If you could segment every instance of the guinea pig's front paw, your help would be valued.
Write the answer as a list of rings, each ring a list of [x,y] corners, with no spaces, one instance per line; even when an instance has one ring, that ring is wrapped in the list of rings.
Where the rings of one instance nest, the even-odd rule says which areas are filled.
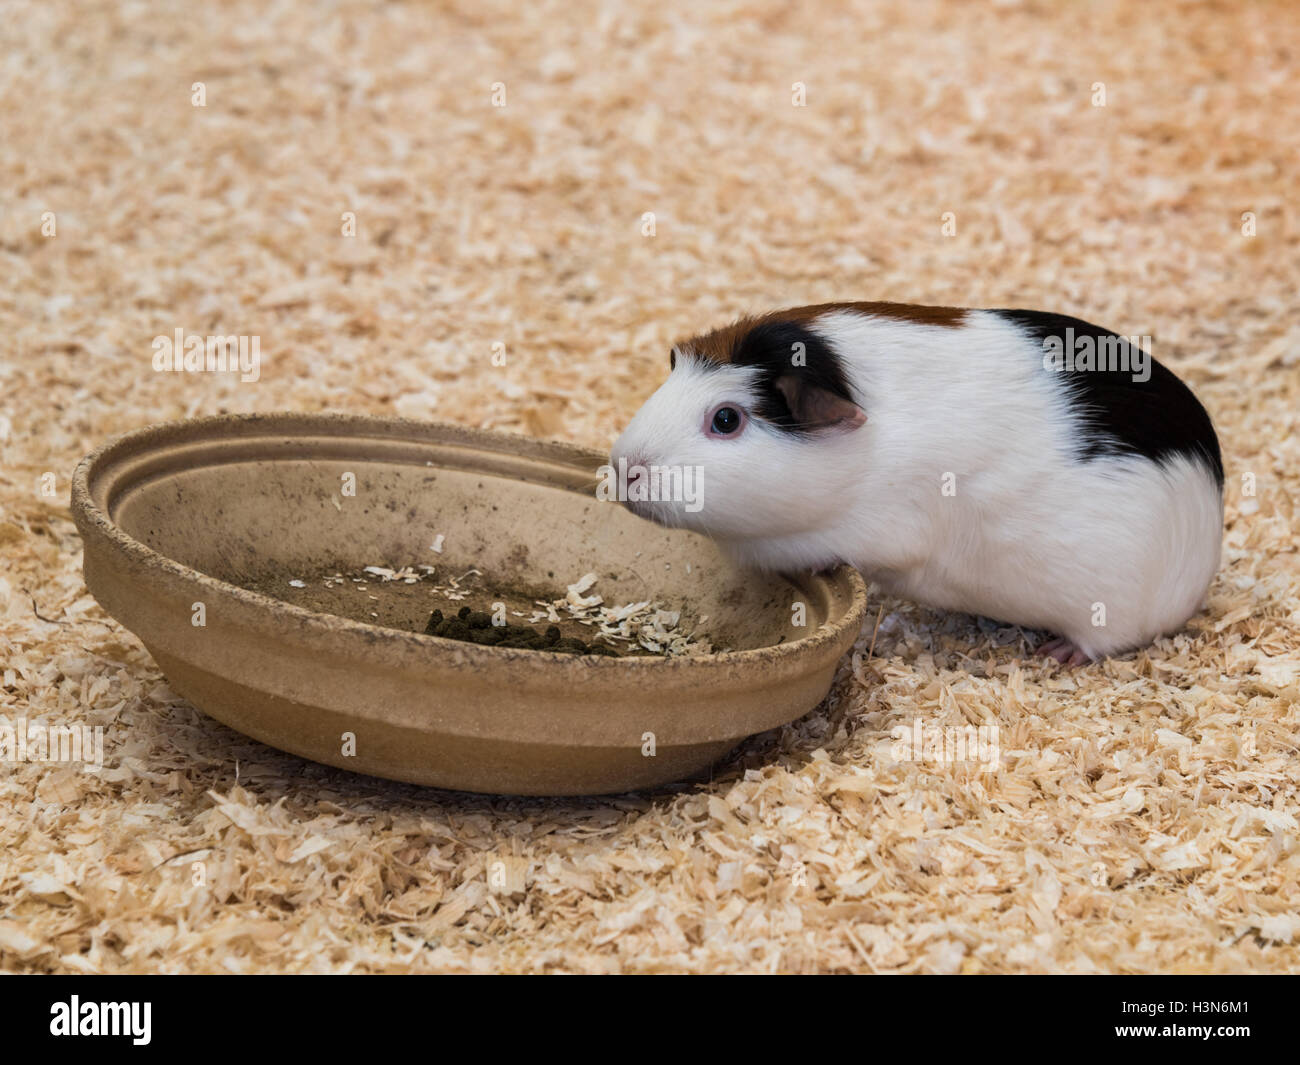
[[[1063,665],[1072,666],[1084,665],[1092,661],[1091,657],[1074,645],[1069,639],[1063,637],[1050,640],[1037,647],[1037,653],[1051,658]]]

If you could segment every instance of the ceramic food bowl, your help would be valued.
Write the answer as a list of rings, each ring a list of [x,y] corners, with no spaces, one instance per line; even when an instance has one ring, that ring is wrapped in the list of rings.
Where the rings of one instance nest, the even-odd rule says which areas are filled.
[[[72,490],[72,509],[83,540],[86,583],[102,607],[141,638],[175,691],[213,717],[250,737],[317,762],[418,784],[491,793],[571,795],[623,791],[682,780],[704,769],[746,737],[802,716],[825,698],[839,658],[858,636],[865,610],[866,586],[852,568],[788,579],[737,571],[705,537],[659,527],[595,496],[596,473],[605,456],[587,449],[447,425],[327,413],[220,416],[145,428],[112,440],[78,464]],[[590,571],[606,605],[648,600],[682,615],[682,628],[705,634],[719,653],[677,657],[609,657],[479,645],[422,633],[430,610],[449,607],[444,590],[470,571],[471,603],[509,602],[516,619],[535,601],[554,599]],[[432,566],[428,581],[371,579],[364,567],[399,568]]]

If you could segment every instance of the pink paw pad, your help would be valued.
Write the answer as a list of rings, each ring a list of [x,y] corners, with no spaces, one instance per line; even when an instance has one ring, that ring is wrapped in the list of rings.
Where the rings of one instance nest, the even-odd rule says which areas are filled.
[[[1073,666],[1084,665],[1091,661],[1090,657],[1076,647],[1072,642],[1065,638],[1057,638],[1044,643],[1037,649],[1038,653],[1050,657],[1062,665]]]

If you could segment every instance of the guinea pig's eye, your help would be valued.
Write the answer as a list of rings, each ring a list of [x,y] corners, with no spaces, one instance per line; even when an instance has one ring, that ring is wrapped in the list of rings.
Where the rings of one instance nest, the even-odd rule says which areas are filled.
[[[730,405],[724,405],[715,409],[708,423],[708,434],[715,436],[732,436],[738,433],[744,424],[744,413],[740,408]]]

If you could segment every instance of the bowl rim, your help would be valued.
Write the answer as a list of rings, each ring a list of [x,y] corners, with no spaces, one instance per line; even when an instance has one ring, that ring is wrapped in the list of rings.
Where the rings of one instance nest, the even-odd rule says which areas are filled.
[[[575,444],[436,421],[332,411],[312,412],[277,411],[222,414],[153,423],[121,432],[104,441],[77,464],[72,477],[70,508],[84,542],[92,532],[133,563],[241,606],[250,619],[263,618],[263,629],[282,639],[286,636],[281,620],[292,620],[300,631],[325,646],[339,639],[354,648],[363,639],[372,658],[381,659],[381,649],[427,652],[431,647],[452,651],[468,669],[490,669],[505,663],[571,668],[612,679],[631,670],[642,672],[786,666],[846,641],[848,629],[859,630],[866,615],[867,584],[856,568],[846,564],[807,575],[810,580],[843,586],[849,600],[841,613],[805,636],[783,643],[703,655],[610,657],[484,645],[379,625],[303,607],[213,576],[162,554],[129,535],[95,500],[91,485],[120,459],[144,455],[170,442],[229,442],[229,437],[216,438],[211,431],[235,426],[266,431],[257,435],[291,437],[322,429],[341,439],[389,439],[410,444],[448,445],[571,467],[578,461],[604,460],[601,452]],[[571,490],[555,484],[555,491]]]

